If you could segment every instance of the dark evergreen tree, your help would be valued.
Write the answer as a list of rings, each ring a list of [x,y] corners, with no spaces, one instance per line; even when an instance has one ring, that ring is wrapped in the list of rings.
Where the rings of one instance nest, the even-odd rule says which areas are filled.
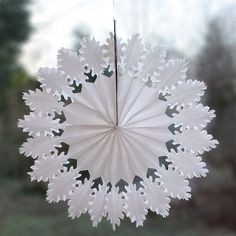
[[[19,70],[19,66],[17,62],[17,57],[20,51],[20,47],[22,43],[26,41],[30,34],[31,28],[29,22],[29,12],[27,9],[28,0],[1,0],[0,3],[0,88],[1,90],[10,85],[10,79],[13,74],[18,70]]]

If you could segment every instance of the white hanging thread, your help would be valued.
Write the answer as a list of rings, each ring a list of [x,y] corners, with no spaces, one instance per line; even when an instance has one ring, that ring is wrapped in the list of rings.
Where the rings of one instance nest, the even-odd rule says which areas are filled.
[[[115,0],[113,0],[113,18],[115,21],[116,17],[116,13],[115,15],[116,11],[115,13],[116,4]]]

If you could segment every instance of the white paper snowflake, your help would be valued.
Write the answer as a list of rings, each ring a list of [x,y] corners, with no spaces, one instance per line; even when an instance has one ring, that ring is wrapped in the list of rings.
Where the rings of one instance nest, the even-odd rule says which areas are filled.
[[[205,176],[207,172],[205,164],[201,159],[200,155],[209,150],[216,147],[217,141],[209,134],[204,129],[214,116],[214,111],[200,104],[200,99],[206,88],[205,84],[196,80],[186,80],[187,64],[183,59],[173,59],[166,61],[166,51],[163,47],[144,48],[140,36],[136,33],[126,44],[117,39],[118,85],[116,92],[116,82],[114,70],[114,41],[112,33],[103,47],[93,38],[85,38],[79,53],[71,50],[61,49],[58,54],[58,68],[45,68],[39,70],[39,80],[41,88],[24,94],[23,98],[32,111],[24,119],[19,121],[19,126],[31,136],[23,145],[20,151],[27,156],[31,156],[35,161],[30,174],[32,180],[49,182],[47,196],[48,202],[68,201],[69,209],[69,215],[73,218],[88,212],[95,227],[104,216],[109,219],[114,228],[126,214],[138,226],[143,225],[148,209],[164,217],[168,215],[170,198],[189,199],[190,195],[189,178]],[[118,127],[116,125],[117,114],[118,115]],[[118,105],[118,114],[115,112]]]

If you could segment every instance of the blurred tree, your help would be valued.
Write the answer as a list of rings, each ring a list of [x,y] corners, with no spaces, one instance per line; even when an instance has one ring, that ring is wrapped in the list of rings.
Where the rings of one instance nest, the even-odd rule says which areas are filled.
[[[17,120],[23,109],[21,102],[20,96],[22,90],[23,82],[28,81],[29,77],[24,68],[19,65],[18,60],[18,55],[19,55],[22,43],[26,41],[30,35],[31,29],[29,18],[30,14],[27,8],[29,1],[27,0],[0,0],[0,159],[2,159],[0,169],[1,176],[12,175],[18,175],[19,169],[19,163],[17,158],[18,154],[19,141],[20,137],[18,129],[16,128]]]
[[[236,86],[231,86],[235,84],[235,69],[234,58],[232,54],[232,49],[236,46],[228,44],[225,33],[221,27],[226,24],[220,20],[214,19],[209,23],[208,32],[206,36],[206,43],[200,54],[198,58],[198,70],[199,78],[205,81],[208,86],[208,103],[215,107],[217,112],[232,100],[235,95],[232,89]]]
[[[3,89],[10,84],[11,75],[16,72],[19,68],[17,61],[17,57],[20,51],[20,47],[23,42],[28,38],[31,31],[31,28],[29,22],[29,12],[27,9],[28,0],[0,0],[0,36],[1,34],[0,41],[0,89]]]
[[[227,18],[221,18],[213,19],[209,24],[208,31],[206,37],[205,45],[202,49],[198,57],[197,71],[198,77],[206,83],[208,88],[207,93],[207,104],[212,108],[216,110],[216,118],[214,124],[211,128],[220,144],[217,149],[209,153],[207,159],[210,172],[208,178],[206,178],[204,187],[195,198],[197,206],[203,217],[207,219],[210,223],[219,225],[221,224],[236,228],[236,214],[232,206],[236,204],[236,157],[235,159],[236,147],[235,143],[236,137],[236,68],[233,52],[235,52],[235,45],[228,40],[229,35],[224,30],[224,25],[228,25],[231,21],[231,17],[226,23]]]

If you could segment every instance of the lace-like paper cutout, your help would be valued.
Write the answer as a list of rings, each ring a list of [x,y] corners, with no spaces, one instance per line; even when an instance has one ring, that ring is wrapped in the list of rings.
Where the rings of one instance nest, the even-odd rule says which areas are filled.
[[[164,217],[168,215],[170,198],[189,199],[190,195],[189,178],[205,176],[207,172],[206,167],[200,156],[204,152],[216,147],[218,142],[205,130],[206,125],[214,118],[214,111],[200,104],[200,99],[206,88],[204,82],[186,79],[187,63],[181,59],[174,59],[166,61],[166,50],[159,46],[151,48],[145,48],[139,35],[135,34],[126,44],[117,39],[118,63],[118,127],[115,127],[116,121],[116,109],[114,61],[114,44],[112,33],[104,45],[100,45],[94,38],[86,37],[78,54],[71,50],[63,49],[59,50],[57,68],[44,68],[39,70],[39,80],[41,88],[24,94],[25,103],[30,107],[31,113],[19,122],[19,126],[30,136],[20,149],[21,153],[34,158],[35,162],[30,173],[31,179],[39,181],[49,181],[47,196],[49,202],[68,201],[69,209],[69,214],[72,218],[77,217],[89,211],[94,227],[106,216],[113,226],[119,225],[125,214],[138,226],[142,225],[146,215],[149,209]]]

